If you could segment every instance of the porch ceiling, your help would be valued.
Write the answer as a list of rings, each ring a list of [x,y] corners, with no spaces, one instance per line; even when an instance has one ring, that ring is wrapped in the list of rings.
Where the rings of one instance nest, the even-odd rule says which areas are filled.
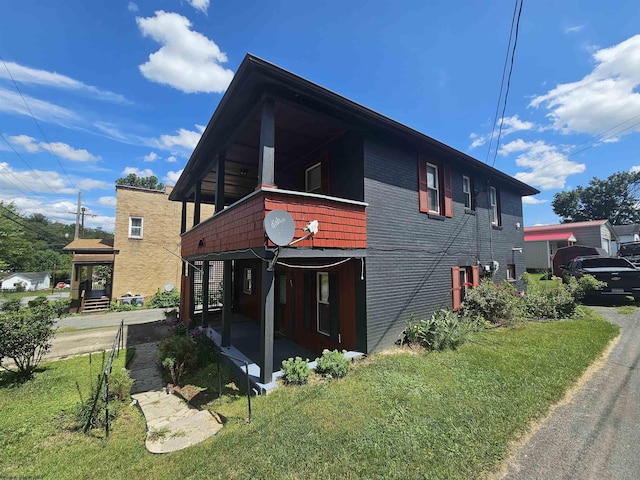
[[[283,164],[297,161],[347,130],[345,126],[337,121],[292,105],[285,101],[275,100],[275,153],[276,171],[282,168]],[[260,111],[253,114],[226,150],[225,183],[225,203],[230,204],[240,199],[255,189],[258,182],[259,147],[260,133]],[[216,180],[218,165],[217,160],[205,176],[201,185],[202,200],[212,204],[215,200]]]

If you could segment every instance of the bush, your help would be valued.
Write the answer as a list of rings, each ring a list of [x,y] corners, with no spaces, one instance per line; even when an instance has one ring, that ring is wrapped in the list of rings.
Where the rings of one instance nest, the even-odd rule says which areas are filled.
[[[524,297],[524,308],[525,312],[529,318],[550,319],[559,319],[572,317],[576,313],[577,303],[573,295],[562,285],[557,288],[550,289],[530,290]]]
[[[175,385],[178,385],[179,378],[185,373],[194,369],[197,365],[197,355],[194,342],[190,336],[186,335],[170,335],[161,341],[158,350],[158,358],[160,362],[165,368],[165,372],[170,375]],[[174,378],[177,373],[178,375]]]
[[[433,314],[428,320],[422,320],[416,321],[413,315],[408,322],[404,332],[404,339],[403,343],[418,344],[429,350],[436,350],[455,349],[466,341],[471,332],[478,329],[478,323],[445,309],[440,309]]]
[[[606,282],[599,281],[591,275],[585,275],[578,280],[574,277],[569,277],[566,287],[569,293],[574,297],[577,302],[581,301],[589,295],[607,286]]]
[[[65,299],[59,299],[54,301],[51,305],[54,311],[57,318],[61,318],[69,313],[69,309],[71,304],[71,299],[67,298]]]
[[[128,400],[133,383],[133,379],[131,379],[126,368],[124,368],[117,370],[113,370],[109,376],[109,394],[111,398],[115,398],[122,402]]]
[[[199,366],[204,366],[215,362],[217,358],[217,352],[215,342],[207,336],[204,330],[197,329],[191,332],[191,335],[195,344],[195,348],[197,360]]]
[[[506,324],[511,324],[522,319],[524,314],[522,306],[522,299],[516,289],[509,282],[505,281],[497,285],[493,283],[490,279],[486,279],[481,282],[479,286],[469,290],[461,304],[460,313],[463,317],[467,317],[473,319],[483,319],[495,325]]]
[[[0,310],[4,312],[16,312],[22,307],[20,298],[9,298],[0,306]]]
[[[88,429],[104,428],[106,423],[106,418],[105,405],[101,394],[94,406],[94,398],[91,397],[84,401],[77,404],[73,413],[75,428],[79,430],[88,426]],[[109,402],[109,418],[110,422],[114,420],[118,416],[120,407],[120,402]]]
[[[329,378],[342,378],[347,374],[351,366],[351,361],[349,358],[345,358],[343,354],[337,350],[330,351],[325,349],[321,357],[316,359],[317,363],[316,372],[317,373]]]
[[[112,301],[110,304],[110,310],[113,311],[117,312],[126,311],[131,311],[140,308],[133,304],[120,304],[116,301]]]
[[[31,308],[43,308],[48,306],[49,302],[46,296],[39,296],[34,299],[28,301],[28,307]]]
[[[306,384],[312,372],[308,364],[308,359],[304,360],[300,357],[294,357],[283,361],[281,369],[283,374],[282,378],[286,384],[301,385]]]
[[[5,357],[13,360],[20,374],[29,376],[34,372],[44,355],[51,348],[51,340],[55,332],[53,311],[48,305],[39,307],[22,309],[15,312],[6,313],[0,316],[0,361]]]
[[[158,291],[147,304],[153,308],[164,308],[179,307],[180,303],[180,294],[178,290],[174,289],[170,291]]]

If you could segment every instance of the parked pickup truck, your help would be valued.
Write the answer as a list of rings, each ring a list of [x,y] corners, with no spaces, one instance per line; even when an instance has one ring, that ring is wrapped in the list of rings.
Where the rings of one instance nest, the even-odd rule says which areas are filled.
[[[600,256],[584,256],[582,257],[577,257],[569,262],[563,269],[563,278],[566,279],[571,276],[578,278],[588,274],[593,276],[598,280],[605,282],[607,285],[597,293],[604,295],[622,295],[627,296],[631,295],[640,298],[640,269],[636,267],[627,260],[623,258]]]

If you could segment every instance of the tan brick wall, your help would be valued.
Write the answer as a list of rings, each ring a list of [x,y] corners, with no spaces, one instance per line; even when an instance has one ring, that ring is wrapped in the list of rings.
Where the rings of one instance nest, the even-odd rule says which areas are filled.
[[[182,203],[167,200],[172,187],[167,187],[166,191],[157,191],[125,186],[116,186],[117,199],[114,244],[114,249],[118,252],[115,256],[113,279],[113,299],[123,295],[128,292],[147,296],[146,302],[169,282],[179,288],[181,272],[180,247],[180,230]],[[129,220],[131,216],[143,218],[143,239],[129,239]],[[202,205],[201,219],[205,219],[213,214],[213,206]],[[187,215],[187,229],[193,224],[193,204],[188,204]]]

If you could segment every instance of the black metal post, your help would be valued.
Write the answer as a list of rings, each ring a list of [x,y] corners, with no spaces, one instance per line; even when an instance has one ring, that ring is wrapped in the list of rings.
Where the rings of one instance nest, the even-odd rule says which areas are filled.
[[[249,375],[248,366],[248,362],[244,361],[246,374],[247,384],[247,389],[248,411],[248,422],[251,423],[252,415],[251,406],[251,402],[250,398],[251,394],[251,389]]]

